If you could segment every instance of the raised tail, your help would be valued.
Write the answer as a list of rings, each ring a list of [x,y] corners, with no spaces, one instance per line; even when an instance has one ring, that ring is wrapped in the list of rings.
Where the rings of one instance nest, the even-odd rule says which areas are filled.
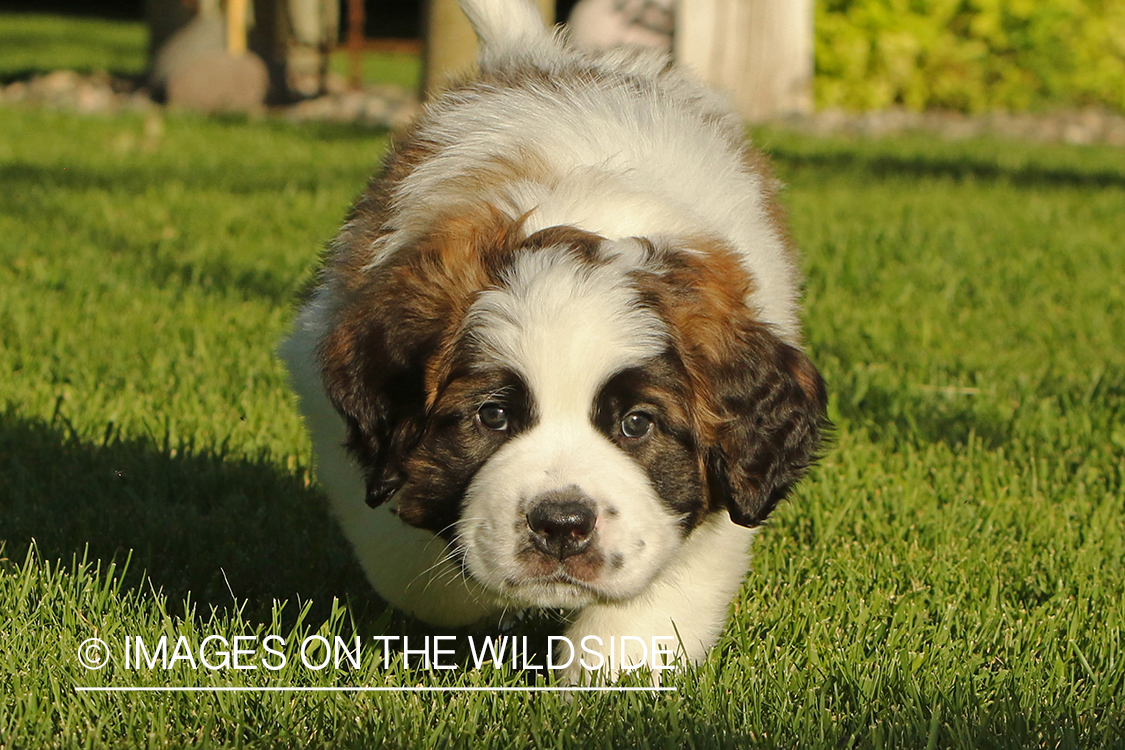
[[[460,0],[460,6],[472,25],[480,43],[479,60],[482,69],[487,69],[518,58],[530,58],[536,63],[548,65],[561,57],[562,47],[552,32],[547,29],[537,7],[529,0]]]

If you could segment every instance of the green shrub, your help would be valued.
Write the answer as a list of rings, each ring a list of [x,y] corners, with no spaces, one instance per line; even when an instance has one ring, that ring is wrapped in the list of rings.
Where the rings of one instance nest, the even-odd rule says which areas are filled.
[[[977,112],[997,109],[1022,110],[1064,106],[1104,106],[1125,111],[1125,3],[1118,0],[818,0],[816,6],[816,95],[818,106],[870,109],[899,105],[916,110],[935,107]]]

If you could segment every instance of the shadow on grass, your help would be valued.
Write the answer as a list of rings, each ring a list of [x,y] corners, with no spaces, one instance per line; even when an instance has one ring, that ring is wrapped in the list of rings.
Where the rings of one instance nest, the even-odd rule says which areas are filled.
[[[868,155],[851,150],[810,153],[778,146],[769,148],[769,155],[787,168],[811,168],[822,171],[859,172],[882,179],[891,178],[951,178],[957,180],[973,179],[987,181],[1003,181],[1020,187],[1047,188],[1069,187],[1090,188],[1125,187],[1125,170],[1112,167],[1058,167],[1040,164],[1005,165],[986,158],[965,154],[893,155],[884,153]]]
[[[255,128],[282,133],[298,133],[318,141],[347,143],[354,142],[368,143],[377,139],[385,139],[391,136],[393,132],[392,128],[379,124],[356,122],[338,122],[315,120],[294,122],[281,118],[270,118],[265,120],[256,120],[252,121]],[[372,172],[379,167],[379,163],[373,163],[369,166]],[[216,119],[224,116],[218,115]],[[236,122],[231,120],[232,125]]]
[[[305,475],[285,472],[264,456],[256,460],[228,457],[223,450],[198,450],[187,444],[176,447],[154,441],[118,439],[110,429],[100,443],[80,440],[61,416],[51,423],[14,417],[10,412],[0,414],[0,539],[6,542],[5,557],[21,563],[34,539],[38,557],[68,565],[73,558],[122,564],[132,555],[122,583],[148,597],[154,588],[166,595],[169,614],[184,617],[184,600],[189,596],[198,617],[207,617],[212,609],[228,613],[240,608],[247,622],[270,624],[274,600],[288,601],[281,624],[291,627],[303,603],[313,602],[305,621],[314,624],[329,620],[333,597],[347,603],[359,631],[423,637],[451,631],[428,626],[396,610],[384,616],[387,606],[370,586],[319,493],[306,482]],[[547,613],[522,619],[509,632],[527,638],[529,658],[543,660],[549,636],[560,633],[557,615]],[[467,664],[470,654],[459,639],[455,658]],[[483,627],[472,632],[493,636],[495,627]],[[535,673],[524,675],[533,684]]]
[[[103,166],[90,170],[77,165],[66,168],[48,167],[17,160],[0,166],[0,189],[7,195],[17,195],[32,185],[49,190],[88,191],[102,191],[126,197],[159,191],[170,185],[197,191],[208,191],[240,196],[259,194],[278,194],[278,211],[283,210],[282,191],[291,190],[314,192],[331,179],[337,182],[341,179],[340,174],[330,175],[315,170],[301,171],[282,161],[267,164],[257,163],[240,170],[230,161],[206,165],[196,165],[188,169],[171,169],[164,163],[153,162],[138,166]],[[361,181],[356,192],[363,187]]]
[[[1013,422],[1002,415],[991,397],[955,391],[946,392],[926,390],[921,387],[896,387],[874,382],[857,391],[837,391],[839,413],[851,423],[864,425],[871,439],[878,442],[906,442],[916,445],[944,443],[950,447],[965,446],[974,438],[979,439],[985,448],[994,450],[1010,440],[1013,434]]]
[[[151,167],[101,169],[94,171],[49,168],[23,163],[0,165],[0,193],[11,198],[0,203],[0,216],[7,215],[22,223],[27,223],[28,217],[44,211],[38,193],[27,191],[32,184],[58,197],[77,191],[105,191],[121,204],[128,204],[145,197],[146,192],[189,182],[195,192],[229,193],[234,201],[249,195],[277,196],[274,202],[278,216],[290,210],[281,193],[296,186],[300,190],[314,191],[322,181],[317,175],[295,178],[283,165],[255,171],[255,176],[234,177],[225,172],[214,174],[214,185],[194,169],[182,173]],[[248,299],[265,299],[277,305],[292,305],[298,288],[308,283],[304,277],[295,282],[292,277],[252,255],[226,253],[200,257],[187,257],[181,252],[162,252],[159,240],[134,236],[123,230],[103,231],[97,239],[98,248],[107,252],[110,258],[126,254],[137,258],[136,268],[144,270],[158,288],[197,287],[205,292]],[[308,258],[310,264],[322,248],[310,243]],[[79,214],[70,214],[75,224],[82,225],[87,219]],[[338,207],[341,221],[347,208],[347,200]],[[61,210],[65,213],[72,208],[64,203]]]
[[[149,585],[166,593],[171,611],[178,615],[188,593],[202,615],[211,609],[233,610],[236,597],[250,620],[269,622],[272,600],[314,600],[313,616],[327,617],[334,596],[375,614],[383,607],[365,580],[318,494],[299,476],[281,471],[264,457],[258,460],[225,457],[222,452],[155,444],[147,440],[120,440],[109,431],[100,444],[79,440],[61,418],[52,424],[15,417],[9,412],[0,416],[0,538],[7,541],[6,556],[21,561],[33,539],[42,559],[69,561],[88,547],[88,559],[123,563],[132,549],[132,559],[123,583],[149,594]]]
[[[298,296],[310,282],[302,279],[300,283],[295,284],[292,278],[267,267],[242,265],[227,257],[190,260],[179,260],[170,255],[157,258],[150,262],[149,278],[160,288],[183,288],[195,286],[207,293],[249,300],[256,299],[268,300],[277,306],[295,309]],[[314,257],[317,249],[313,247],[309,253],[310,259]]]

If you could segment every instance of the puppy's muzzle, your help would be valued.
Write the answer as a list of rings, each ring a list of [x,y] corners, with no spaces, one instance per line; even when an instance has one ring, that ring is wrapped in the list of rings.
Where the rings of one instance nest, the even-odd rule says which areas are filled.
[[[597,514],[592,501],[575,486],[566,489],[544,493],[535,498],[527,515],[527,523],[530,530],[532,543],[543,554],[561,561],[569,557],[580,554],[588,548],[592,540],[597,518]]]

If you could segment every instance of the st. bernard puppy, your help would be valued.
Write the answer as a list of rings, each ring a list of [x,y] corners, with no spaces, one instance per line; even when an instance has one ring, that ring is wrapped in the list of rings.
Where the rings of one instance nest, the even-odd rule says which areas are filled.
[[[715,642],[746,572],[753,534],[815,459],[826,419],[824,381],[801,350],[795,257],[761,156],[745,146],[743,126],[722,100],[654,51],[582,54],[547,29],[527,0],[461,0],[481,42],[480,78],[436,97],[355,204],[283,349],[314,443],[319,479],[374,588],[391,604],[437,626],[465,626],[528,607],[569,610],[568,639],[678,636],[681,658],[698,662]]]

